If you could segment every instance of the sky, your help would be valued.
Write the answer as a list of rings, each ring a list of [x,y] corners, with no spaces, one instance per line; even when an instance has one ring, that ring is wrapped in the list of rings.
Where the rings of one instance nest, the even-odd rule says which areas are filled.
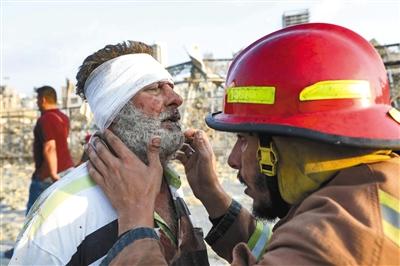
[[[75,76],[80,65],[87,56],[109,44],[115,44],[125,40],[138,40],[149,44],[160,43],[166,52],[166,66],[189,61],[187,51],[195,45],[199,47],[201,53],[212,53],[215,58],[231,58],[233,54],[265,35],[282,28],[282,14],[286,11],[308,9],[310,13],[310,22],[324,22],[337,24],[352,29],[368,40],[374,38],[381,44],[400,43],[400,0],[387,1],[383,0],[372,1],[360,0],[345,1],[339,0],[311,1],[300,1],[224,0],[157,0],[133,1],[47,0],[38,1],[1,0],[1,20],[0,83],[14,88],[24,96],[34,95],[34,88],[44,85],[53,86],[60,93],[68,78],[75,83]]]

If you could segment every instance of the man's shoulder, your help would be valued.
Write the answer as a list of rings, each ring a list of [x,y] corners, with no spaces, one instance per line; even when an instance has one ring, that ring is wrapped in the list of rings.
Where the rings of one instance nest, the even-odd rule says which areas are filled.
[[[389,160],[377,163],[372,164],[368,164],[368,166],[374,174],[391,176],[393,175],[398,178],[398,174],[400,170],[400,157],[396,153],[394,157]]]
[[[306,197],[293,208],[290,212],[290,219],[304,226],[314,224],[319,224],[318,227],[323,228],[322,224],[327,225],[338,224],[355,226],[354,221],[358,221],[359,226],[364,224],[366,228],[376,225],[376,221],[371,218],[378,217],[379,208],[377,208],[379,200],[378,194],[380,189],[387,186],[394,190],[399,190],[398,172],[400,164],[400,159],[397,157],[388,160],[369,164],[363,164],[342,170],[329,182],[317,190]]]
[[[107,229],[114,226],[117,216],[115,211],[101,190],[89,177],[85,163],[74,169],[58,181],[45,191],[32,208],[28,216],[17,245],[18,249],[22,252],[29,250],[33,247],[53,256],[58,258],[63,264],[67,263],[77,251],[80,245],[86,238],[97,239],[95,232],[101,229],[101,233],[108,233]],[[92,251],[84,249],[84,252],[91,254]]]
[[[39,121],[46,121],[48,120],[53,121],[51,120],[60,121],[65,121],[65,120],[69,121],[69,119],[67,115],[63,113],[59,108],[55,109],[48,110],[42,113],[43,114],[39,117]]]
[[[49,200],[49,197],[61,192],[68,194],[63,197],[67,198],[78,194],[81,200],[90,196],[95,198],[93,200],[94,202],[96,198],[104,197],[99,188],[96,184],[91,178],[88,172],[87,168],[87,164],[86,162],[68,172],[67,174],[58,181],[52,185],[50,192],[46,200]]]
[[[397,202],[400,198],[400,181],[399,177],[400,169],[400,157],[398,156],[384,162],[373,164],[368,165],[371,172],[377,181],[379,185],[379,189],[389,194],[397,199]]]
[[[91,179],[87,172],[86,163],[74,169],[61,179],[54,184],[40,196],[27,217],[27,227],[29,235],[37,235],[35,242],[39,239],[41,235],[46,235],[46,238],[52,238],[57,239],[63,236],[58,232],[63,232],[75,234],[78,227],[81,230],[79,234],[88,233],[116,219],[116,214],[110,203],[101,190]],[[51,231],[49,228],[57,229]],[[89,216],[94,219],[88,219]]]
[[[396,156],[390,159],[372,163],[366,163],[355,166],[354,167],[346,168],[338,172],[338,174],[329,182],[321,189],[334,186],[338,187],[352,186],[356,189],[358,186],[365,185],[385,182],[389,179],[392,179],[398,176],[398,173],[400,169],[400,157]]]
[[[398,157],[380,162],[360,165],[343,170],[330,182],[307,197],[291,209],[287,217],[280,221],[276,227],[270,245],[271,249],[284,245],[301,246],[313,260],[318,258],[318,254],[322,254],[337,265],[350,264],[357,264],[361,265],[372,260],[373,253],[368,251],[378,248],[376,239],[382,239],[382,217],[380,207],[381,202],[379,196],[381,190],[387,188],[386,192],[394,197],[398,197],[400,188],[398,180],[398,174],[400,162]],[[342,253],[347,249],[349,253]],[[349,263],[352,261],[357,263]]]
[[[75,168],[45,191],[42,196],[38,199],[39,211],[43,215],[50,216],[48,212],[55,214],[55,218],[74,213],[81,212],[82,216],[85,216],[89,208],[95,208],[90,212],[101,212],[101,208],[97,208],[96,206],[101,206],[108,205],[109,201],[104,195],[102,191],[90,177],[87,170],[87,164],[85,163]]]

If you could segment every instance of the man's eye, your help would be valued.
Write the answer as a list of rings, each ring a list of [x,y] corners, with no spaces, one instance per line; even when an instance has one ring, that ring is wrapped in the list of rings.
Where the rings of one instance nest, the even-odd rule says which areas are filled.
[[[161,88],[157,87],[152,87],[154,88],[149,88],[145,90],[147,92],[153,94],[159,94],[161,92]]]

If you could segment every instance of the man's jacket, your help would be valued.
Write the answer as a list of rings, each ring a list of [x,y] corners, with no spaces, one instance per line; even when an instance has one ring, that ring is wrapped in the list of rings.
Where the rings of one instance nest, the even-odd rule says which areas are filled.
[[[287,216],[282,219],[274,226],[272,235],[268,230],[268,226],[256,221],[247,211],[241,208],[233,222],[225,232],[218,231],[219,224],[212,229],[206,239],[215,251],[234,265],[400,265],[400,174],[400,158],[396,157],[387,161],[378,163],[358,166],[342,170],[328,183],[291,208]],[[219,238],[214,236],[223,233]]]

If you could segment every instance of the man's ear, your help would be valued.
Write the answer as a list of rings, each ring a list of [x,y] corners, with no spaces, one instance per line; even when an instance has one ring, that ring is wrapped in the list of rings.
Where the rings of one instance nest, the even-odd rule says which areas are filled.
[[[38,97],[37,100],[37,105],[39,109],[42,109],[44,105],[43,101],[43,97]]]
[[[39,100],[42,106],[46,106],[50,103],[49,102],[45,97],[41,97],[40,100]]]

